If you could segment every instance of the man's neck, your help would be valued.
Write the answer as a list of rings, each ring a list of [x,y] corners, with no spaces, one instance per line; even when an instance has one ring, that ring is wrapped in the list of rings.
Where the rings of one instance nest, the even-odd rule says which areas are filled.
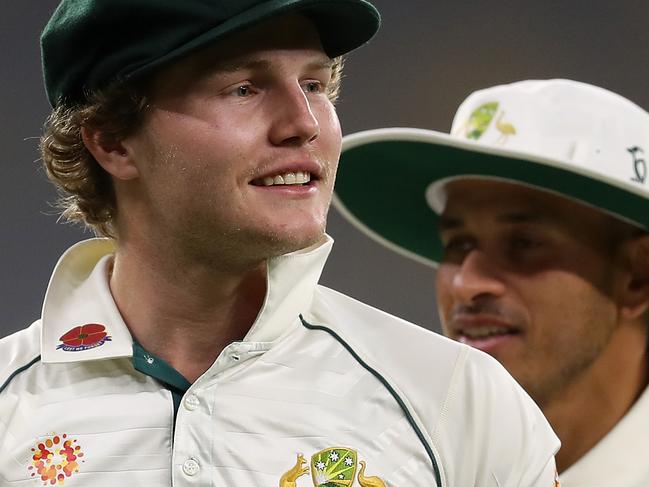
[[[266,290],[266,265],[262,264],[237,272],[186,262],[180,266],[176,261],[170,262],[155,254],[139,251],[121,245],[117,250],[110,278],[110,288],[118,308],[132,335],[145,349],[166,361],[192,383],[208,369],[227,345],[244,337],[256,318],[263,303]]]
[[[579,460],[611,431],[632,406],[647,386],[649,370],[646,346],[647,336],[642,326],[629,326],[619,328],[614,334],[611,342],[595,364],[580,379],[551,400],[540,407],[562,442],[562,446],[556,457],[556,463],[560,474]]]

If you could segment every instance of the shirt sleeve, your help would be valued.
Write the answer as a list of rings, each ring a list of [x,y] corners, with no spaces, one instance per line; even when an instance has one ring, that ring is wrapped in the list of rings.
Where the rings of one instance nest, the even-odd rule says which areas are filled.
[[[541,487],[560,487],[559,476],[557,472],[554,455],[548,461],[536,479],[531,479],[527,480],[528,484],[524,485],[531,485]]]
[[[532,400],[498,362],[484,353],[467,347],[458,360],[449,389],[448,397],[432,437],[442,457],[447,486],[519,487],[555,487],[556,470],[554,456],[559,449],[560,443],[541,411]]]

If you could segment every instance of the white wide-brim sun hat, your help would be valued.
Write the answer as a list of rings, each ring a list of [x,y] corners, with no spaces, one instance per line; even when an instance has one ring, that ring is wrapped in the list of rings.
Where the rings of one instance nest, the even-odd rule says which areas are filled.
[[[442,254],[441,244],[437,236],[437,218],[445,203],[444,184],[460,178],[492,178],[531,186],[577,200],[644,229],[649,229],[649,176],[645,160],[649,146],[649,113],[621,96],[601,88],[576,81],[558,79],[538,81],[524,81],[490,88],[472,93],[460,106],[453,121],[451,134],[412,128],[388,128],[355,133],[344,138],[333,203],[346,218],[374,239],[394,250],[425,264],[436,265]]]

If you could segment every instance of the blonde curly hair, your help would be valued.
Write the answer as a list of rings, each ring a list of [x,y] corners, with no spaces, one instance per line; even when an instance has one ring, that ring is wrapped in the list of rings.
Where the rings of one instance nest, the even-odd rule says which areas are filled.
[[[114,221],[118,208],[111,177],[97,162],[83,142],[81,132],[82,127],[89,127],[108,140],[121,140],[134,134],[141,126],[149,103],[145,81],[135,84],[118,83],[86,94],[84,103],[70,104],[63,102],[56,106],[46,121],[40,144],[41,157],[48,177],[58,189],[59,195],[56,205],[61,211],[63,219],[71,222],[84,224],[100,235],[112,238],[117,237]],[[335,104],[339,96],[344,61],[342,57],[336,57],[332,69],[332,77],[328,90],[329,99]]]

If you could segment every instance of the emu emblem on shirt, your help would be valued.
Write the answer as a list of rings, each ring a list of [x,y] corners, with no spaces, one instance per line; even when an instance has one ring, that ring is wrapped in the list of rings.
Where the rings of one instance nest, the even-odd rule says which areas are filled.
[[[356,478],[361,487],[388,487],[380,478],[372,476],[366,477],[365,472],[366,465],[364,461],[357,462],[357,452],[352,449],[343,447],[332,447],[320,451],[311,456],[310,468],[303,455],[298,453],[296,464],[281,477],[278,487],[297,487],[297,479],[311,472],[314,487],[352,487]],[[357,468],[360,463],[360,469]]]

